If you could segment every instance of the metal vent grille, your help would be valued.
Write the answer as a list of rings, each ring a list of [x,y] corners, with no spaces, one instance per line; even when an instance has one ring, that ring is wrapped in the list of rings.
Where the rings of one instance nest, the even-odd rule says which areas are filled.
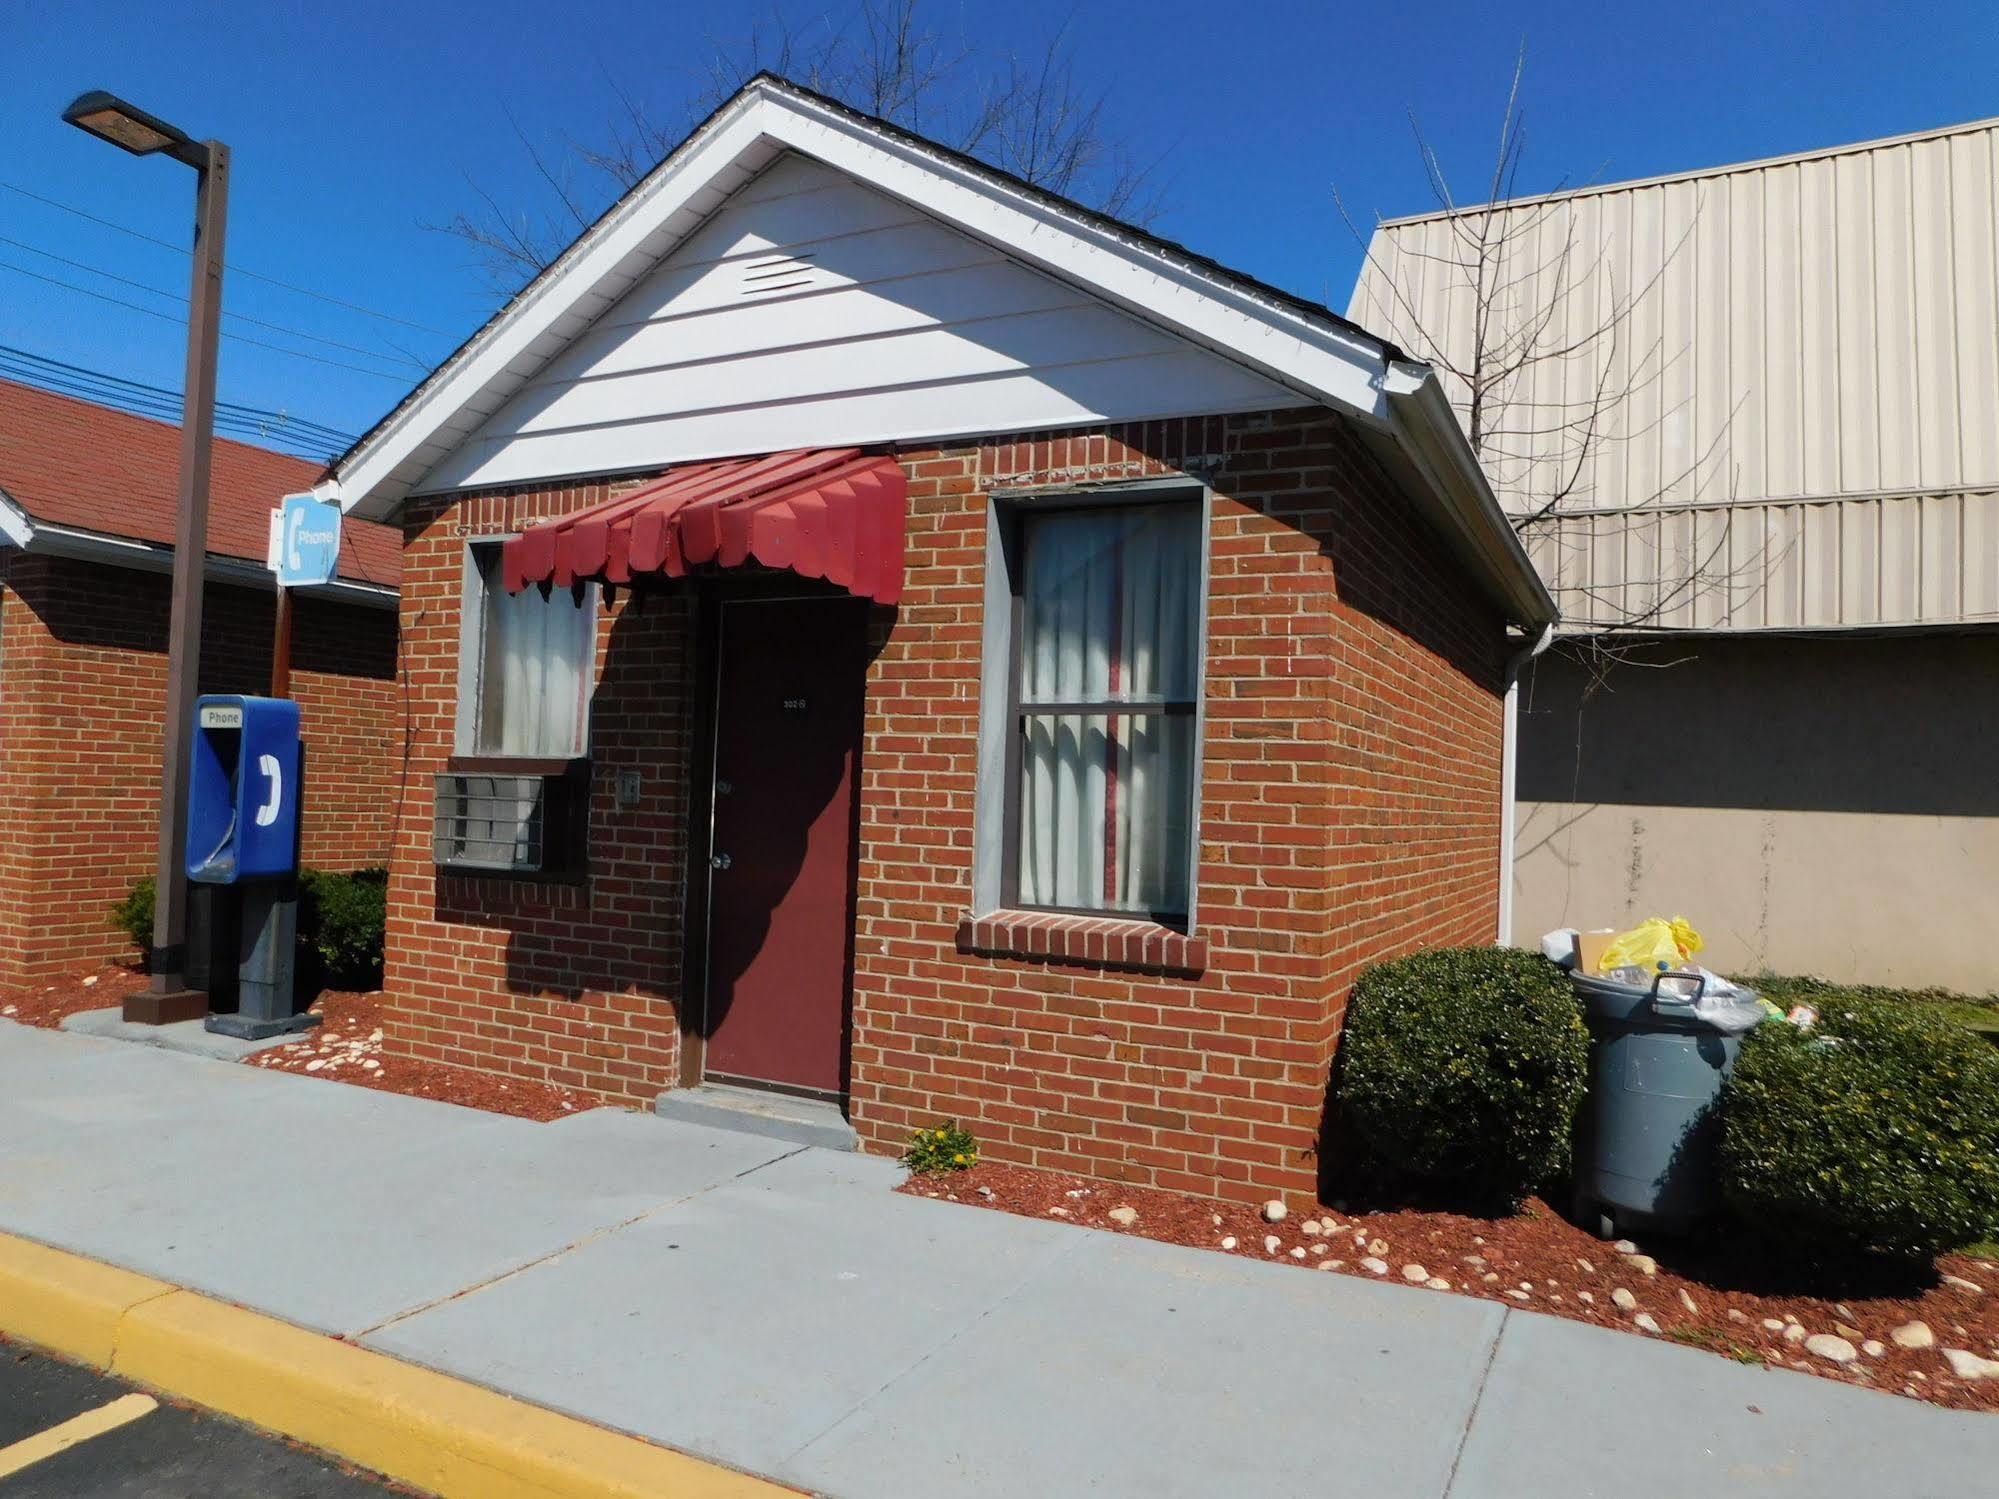
[[[798,289],[814,285],[817,279],[811,252],[800,256],[776,255],[744,263],[741,291],[744,296],[756,296]]]
[[[436,776],[434,859],[439,866],[512,872],[542,871],[546,863],[546,780],[543,776],[476,773],[449,773]]]

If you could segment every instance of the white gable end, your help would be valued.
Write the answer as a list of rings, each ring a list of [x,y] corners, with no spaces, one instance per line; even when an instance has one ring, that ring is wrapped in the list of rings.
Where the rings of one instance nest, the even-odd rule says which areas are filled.
[[[647,468],[695,459],[797,447],[903,441],[1308,404],[1309,397],[1017,261],[901,200],[802,155],[788,152],[730,198],[662,262],[533,375],[415,487],[430,492]]]

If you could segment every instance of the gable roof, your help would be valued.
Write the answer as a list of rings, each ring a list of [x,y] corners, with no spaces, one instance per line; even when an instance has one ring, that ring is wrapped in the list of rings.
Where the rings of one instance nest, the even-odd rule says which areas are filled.
[[[1449,415],[1448,405],[1418,395],[1430,372],[1331,310],[1263,284],[1185,249],[767,73],[747,83],[334,464],[319,489],[362,515],[387,516],[493,415],[746,185],[787,151],[817,161],[1004,253],[1025,267],[1065,280],[1096,298],[1347,416],[1395,451],[1404,479],[1420,472],[1411,499],[1436,512],[1447,538],[1518,621],[1542,623],[1554,610]],[[716,454],[661,453],[662,463]],[[841,441],[876,440],[859,432]]]
[[[26,384],[0,379],[0,503],[9,503],[32,533],[54,528],[94,537],[173,548],[178,502],[180,427]],[[212,555],[265,565],[269,514],[281,495],[309,490],[323,471],[321,464],[217,436],[211,466],[208,550]],[[351,518],[343,527],[340,577],[393,590],[399,582],[401,537],[393,527]]]

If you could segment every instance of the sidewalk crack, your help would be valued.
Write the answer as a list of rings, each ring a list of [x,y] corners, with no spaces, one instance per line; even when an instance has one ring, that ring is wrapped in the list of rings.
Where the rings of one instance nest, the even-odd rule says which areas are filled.
[[[1487,1388],[1500,1344],[1514,1315],[1512,1309],[1503,1309],[1500,1326],[1488,1348],[1471,1404],[1458,1438],[1445,1484],[1440,1492],[1439,1499],[1449,1499],[1455,1487],[1460,1465]]]
[[[683,1205],[797,1155],[813,1147],[800,1145],[742,1169],[721,1180],[713,1181],[692,1192],[658,1202],[621,1221],[597,1228],[578,1238],[486,1278],[395,1313],[371,1325],[345,1335],[356,1344],[395,1325],[527,1273],[554,1260],[631,1227],[659,1213]]]

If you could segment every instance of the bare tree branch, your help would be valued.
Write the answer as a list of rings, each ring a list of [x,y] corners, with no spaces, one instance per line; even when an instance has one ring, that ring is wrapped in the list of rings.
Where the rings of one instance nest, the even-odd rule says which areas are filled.
[[[1431,195],[1444,213],[1428,243],[1363,231],[1336,189],[1333,201],[1365,255],[1364,280],[1397,338],[1445,376],[1473,447],[1523,540],[1556,563],[1550,586],[1586,604],[1585,627],[1612,630],[1656,628],[1676,610],[1767,576],[1768,555],[1728,557],[1728,527],[1715,547],[1657,548],[1648,568],[1631,566],[1630,538],[1641,516],[1677,514],[1732,470],[1727,449],[1740,402],[1698,450],[1682,460],[1660,441],[1654,481],[1623,483],[1609,508],[1624,518],[1619,563],[1602,582],[1587,564],[1601,540],[1596,519],[1610,513],[1595,491],[1601,477],[1621,474],[1639,439],[1662,438],[1687,418],[1692,402],[1688,347],[1669,348],[1659,308],[1667,278],[1686,250],[1701,214],[1698,199],[1687,228],[1648,264],[1649,246],[1621,246],[1599,231],[1589,244],[1566,184],[1526,205],[1515,201],[1527,142],[1523,93],[1525,44],[1514,61],[1482,204],[1460,207],[1438,154],[1412,113],[1418,160]]]
[[[1031,183],[1128,221],[1147,224],[1163,210],[1156,179],[1161,158],[1138,158],[1109,122],[1109,89],[1081,81],[1066,25],[1030,54],[992,52],[929,24],[927,0],[855,0],[855,8],[841,21],[822,18],[800,28],[776,11],[733,40],[711,40],[712,55],[664,106],[641,99],[607,78],[619,106],[597,139],[566,141],[557,153],[537,145],[508,114],[542,195],[538,204],[504,208],[481,184],[470,182],[473,204],[444,222],[423,226],[456,237],[472,248],[490,281],[508,293],[553,261],[604,205],[647,175],[695,123],[762,70],[772,72],[986,161]]]

